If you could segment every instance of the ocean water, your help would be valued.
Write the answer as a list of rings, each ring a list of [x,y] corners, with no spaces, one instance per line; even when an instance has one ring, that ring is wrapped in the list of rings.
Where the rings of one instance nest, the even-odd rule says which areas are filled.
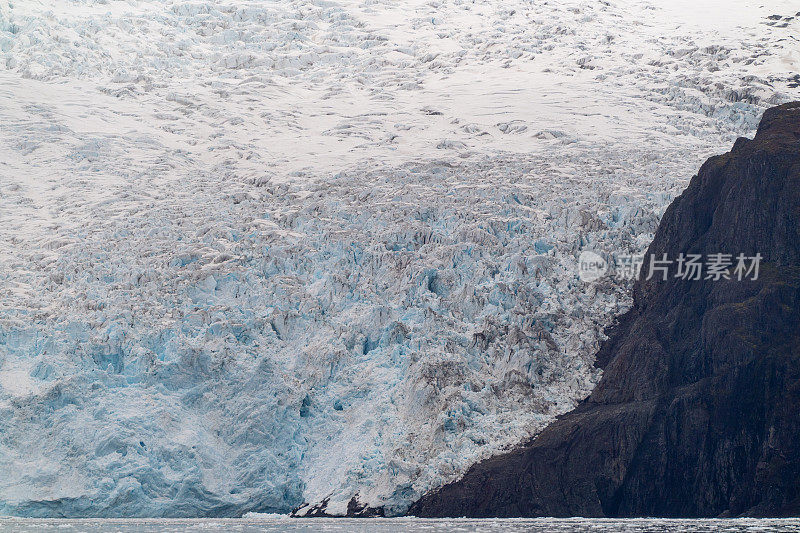
[[[711,532],[715,533],[800,531],[800,518],[784,519],[707,519],[695,520],[673,519],[597,519],[577,518],[557,519],[549,518],[527,519],[428,519],[405,518],[385,519],[314,519],[260,518],[237,519],[83,519],[77,520],[55,519],[0,519],[0,532],[104,532],[113,533],[229,532],[360,532],[379,533],[400,531],[433,533],[442,532],[558,532],[562,533],[585,532],[605,533],[610,532]]]

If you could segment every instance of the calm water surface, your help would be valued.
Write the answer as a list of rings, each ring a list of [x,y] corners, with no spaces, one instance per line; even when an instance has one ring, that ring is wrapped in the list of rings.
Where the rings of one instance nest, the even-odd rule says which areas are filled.
[[[402,531],[431,533],[446,532],[534,532],[551,533],[593,532],[597,533],[616,532],[731,532],[769,532],[800,531],[800,519],[747,519],[701,520],[632,519],[628,520],[602,519],[407,519],[298,519],[276,518],[212,519],[90,519],[74,520],[52,519],[11,519],[0,519],[0,532],[58,532],[62,533],[95,532],[112,533],[243,532],[331,532],[378,533]]]

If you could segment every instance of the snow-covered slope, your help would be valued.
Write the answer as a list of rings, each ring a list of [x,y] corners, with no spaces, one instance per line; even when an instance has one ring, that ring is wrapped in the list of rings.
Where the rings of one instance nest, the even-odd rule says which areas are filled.
[[[475,461],[528,438],[588,393],[598,378],[591,361],[603,327],[627,305],[624,280],[585,284],[577,278],[576,257],[584,248],[628,254],[644,250],[663,209],[701,161],[754,127],[763,107],[798,97],[799,22],[789,1],[772,0],[766,7],[674,1],[667,7],[630,0],[602,2],[318,0],[244,1],[0,1],[0,5],[0,482],[0,514],[71,515],[195,515],[285,512],[305,502],[342,514],[351,498],[398,514],[424,491],[453,479]]]

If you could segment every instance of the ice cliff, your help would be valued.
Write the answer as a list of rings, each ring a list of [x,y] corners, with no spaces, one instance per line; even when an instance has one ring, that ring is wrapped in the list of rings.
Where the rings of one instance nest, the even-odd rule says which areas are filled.
[[[785,70],[799,60],[790,40],[798,25],[786,3],[740,9],[741,27],[680,18],[683,13],[638,2],[367,2],[288,0],[279,2],[87,1],[77,2],[0,2],[0,425],[0,514],[52,516],[198,516],[290,511],[301,504],[343,514],[351,500],[400,514],[420,495],[460,476],[470,465],[532,436],[590,392],[600,376],[592,361],[605,325],[630,305],[625,281],[611,279],[589,287],[578,279],[576,260],[582,250],[643,252],[667,204],[704,156],[752,129],[766,105],[789,100],[798,90]],[[675,17],[675,25],[662,32],[662,17]]]

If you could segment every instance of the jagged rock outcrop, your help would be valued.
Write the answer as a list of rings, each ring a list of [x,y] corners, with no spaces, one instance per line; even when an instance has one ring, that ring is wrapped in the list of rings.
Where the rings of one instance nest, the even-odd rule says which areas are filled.
[[[646,281],[646,267],[634,287],[634,307],[619,320],[597,357],[605,374],[590,397],[523,447],[473,466],[460,480],[422,498],[409,511],[417,516],[654,516],[677,517],[728,516],[780,516],[800,514],[800,102],[766,110],[754,139],[739,138],[730,153],[710,158],[666,212],[646,256],[676,258],[681,254],[762,254],[758,280],[686,280],[675,277],[674,265],[666,282],[657,275]]]

